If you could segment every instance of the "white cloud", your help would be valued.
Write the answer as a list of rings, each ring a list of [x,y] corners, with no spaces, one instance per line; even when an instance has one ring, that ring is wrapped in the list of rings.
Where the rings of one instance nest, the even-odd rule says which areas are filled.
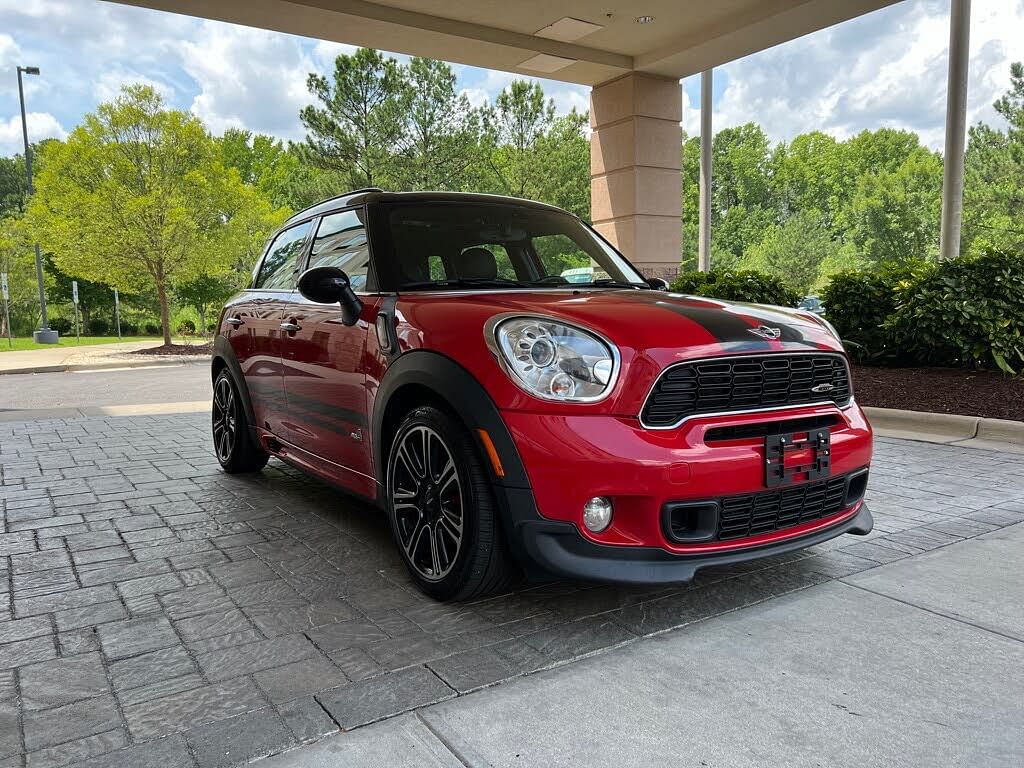
[[[944,136],[949,18],[949,3],[918,0],[883,10],[720,67],[715,73],[729,82],[714,108],[714,130],[753,121],[761,124],[773,140],[786,140],[801,132],[817,129],[845,138],[866,128],[891,127],[916,131],[927,145],[941,150]],[[968,115],[970,121],[1000,122],[990,105],[1009,85],[1009,62],[1022,57],[1018,41],[1024,39],[1024,9],[1018,4],[976,4],[972,21]]]
[[[268,133],[285,138],[299,138],[302,134],[297,112],[311,100],[305,84],[309,72],[317,69],[296,37],[255,29],[205,21],[192,40],[182,41],[179,48],[183,68],[194,80],[200,92],[192,100],[191,111],[203,119],[215,134],[233,126]]]
[[[54,138],[63,139],[67,137],[67,132],[56,118],[49,113],[29,112],[26,116],[28,135],[30,143],[36,143],[45,139]],[[22,153],[24,149],[21,117],[19,113],[6,120],[0,119],[0,155],[7,156]]]
[[[92,94],[97,102],[105,102],[110,101],[118,97],[123,86],[131,84],[142,84],[151,86],[167,101],[171,101],[174,97],[174,88],[170,85],[142,74],[134,70],[117,67],[103,72],[92,86]]]

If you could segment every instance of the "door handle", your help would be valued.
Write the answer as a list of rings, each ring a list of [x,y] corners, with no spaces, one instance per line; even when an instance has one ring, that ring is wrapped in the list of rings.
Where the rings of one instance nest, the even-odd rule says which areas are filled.
[[[301,330],[301,325],[293,322],[283,322],[280,324],[280,328],[285,331],[290,333],[295,332]]]
[[[236,328],[244,324],[244,320],[237,316],[225,319],[225,322],[230,325],[236,327]]]

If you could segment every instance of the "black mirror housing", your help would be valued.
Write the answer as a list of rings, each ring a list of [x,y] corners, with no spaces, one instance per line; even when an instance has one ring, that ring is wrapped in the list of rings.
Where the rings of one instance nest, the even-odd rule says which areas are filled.
[[[664,291],[668,291],[670,287],[667,281],[661,278],[647,278],[647,283],[652,289]]]
[[[322,304],[340,304],[342,311],[342,322],[347,326],[352,326],[358,321],[363,305],[361,301],[351,288],[348,276],[340,269],[330,266],[310,268],[300,275],[297,285],[299,293],[308,300]]]

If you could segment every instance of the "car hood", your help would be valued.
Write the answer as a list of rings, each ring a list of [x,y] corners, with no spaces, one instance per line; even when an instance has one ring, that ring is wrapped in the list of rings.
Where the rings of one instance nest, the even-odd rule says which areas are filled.
[[[545,314],[587,327],[600,333],[619,346],[654,357],[666,364],[678,360],[725,354],[782,351],[842,350],[841,346],[821,320],[799,310],[773,306],[730,302],[651,290],[581,290],[573,291],[489,294],[486,301],[493,314],[509,313]]]
[[[618,401],[632,410],[664,368],[679,361],[736,354],[758,354],[778,352],[842,352],[842,346],[821,319],[799,310],[765,305],[743,304],[653,290],[576,289],[567,290],[451,292],[429,292],[401,295],[400,312],[416,332],[405,338],[405,346],[438,350],[479,371],[496,370],[494,365],[473,365],[479,361],[473,350],[485,348],[483,327],[498,316],[523,314],[552,317],[596,332],[617,346],[623,366]]]

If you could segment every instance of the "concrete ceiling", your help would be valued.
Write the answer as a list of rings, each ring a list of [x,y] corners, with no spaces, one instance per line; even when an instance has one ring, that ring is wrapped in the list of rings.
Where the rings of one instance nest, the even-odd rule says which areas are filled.
[[[282,0],[114,0],[128,4],[340,42],[592,86],[634,70],[678,79],[894,3],[898,0],[624,0],[611,0],[607,3],[576,0]],[[637,23],[638,16],[654,17],[649,23]]]

